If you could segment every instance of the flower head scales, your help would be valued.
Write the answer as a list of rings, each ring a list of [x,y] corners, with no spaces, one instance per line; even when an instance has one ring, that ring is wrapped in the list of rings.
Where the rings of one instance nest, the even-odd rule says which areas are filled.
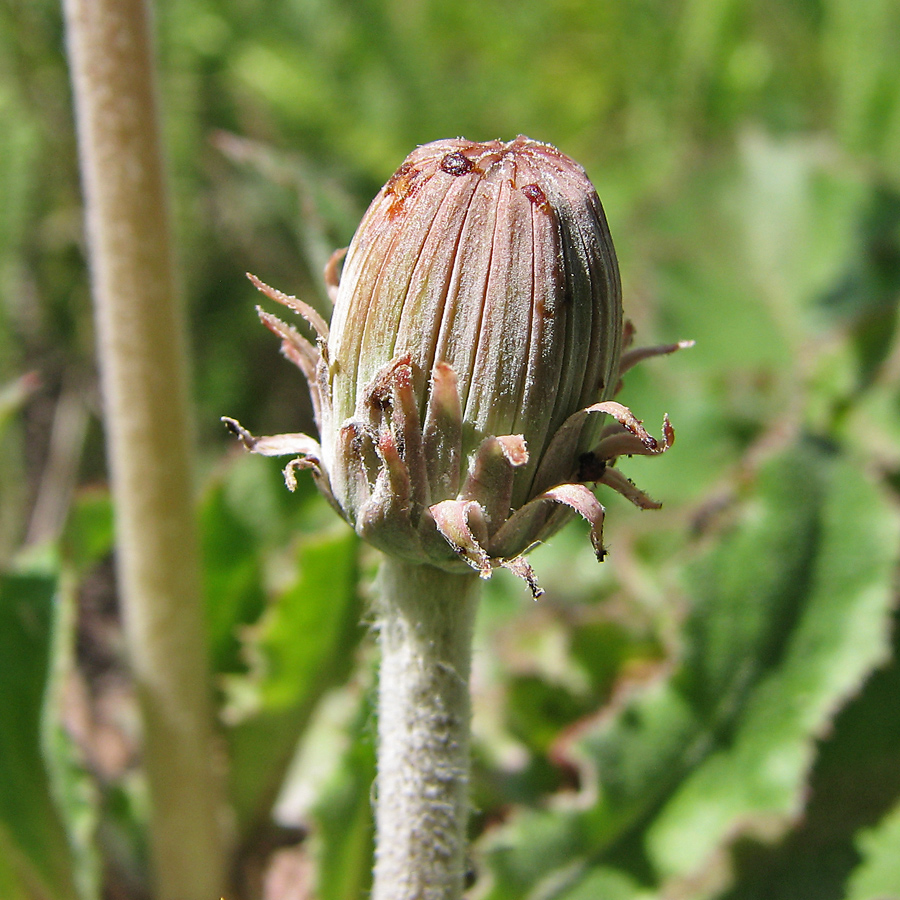
[[[416,148],[376,196],[355,234],[338,278],[339,253],[325,270],[335,306],[330,328],[313,308],[252,279],[264,293],[305,317],[318,334],[316,346],[266,311],[259,311],[263,322],[282,339],[283,352],[302,369],[309,383],[321,441],[299,434],[256,439],[232,419],[224,420],[252,451],[269,455],[297,454],[285,471],[290,487],[296,468],[310,468],[321,490],[357,532],[385,552],[454,571],[474,567],[486,578],[497,565],[511,569],[540,591],[523,553],[558,529],[575,512],[588,520],[597,557],[603,559],[603,509],[587,484],[606,483],[645,509],[658,506],[613,468],[617,456],[662,453],[674,439],[667,419],[660,442],[650,436],[630,411],[612,399],[625,369],[642,357],[673,351],[685,343],[623,352],[631,331],[623,328],[619,271],[603,208],[583,168],[555,148],[520,136],[512,142],[439,141]]]

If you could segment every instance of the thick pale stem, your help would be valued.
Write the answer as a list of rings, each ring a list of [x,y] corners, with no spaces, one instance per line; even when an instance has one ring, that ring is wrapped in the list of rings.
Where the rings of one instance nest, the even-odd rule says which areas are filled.
[[[140,702],[143,725],[143,760],[151,796],[151,839],[159,900],[208,900],[221,896],[224,886],[223,795],[216,760],[204,632],[190,456],[191,442],[183,316],[177,304],[156,104],[148,4],[141,0],[65,0],[68,44],[76,105],[109,455],[116,512],[118,573],[130,660]]]
[[[385,558],[380,573],[378,622],[381,651],[379,706],[379,739],[376,816],[377,842],[373,900],[460,900],[465,878],[468,793],[470,705],[468,685],[473,627],[479,593],[479,578],[475,575],[453,575],[427,567]]]

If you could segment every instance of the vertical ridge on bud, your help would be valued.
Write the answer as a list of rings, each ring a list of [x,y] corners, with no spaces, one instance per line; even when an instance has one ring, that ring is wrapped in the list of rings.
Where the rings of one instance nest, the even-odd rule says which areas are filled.
[[[528,492],[533,475],[540,460],[541,452],[552,429],[555,407],[547,414],[547,393],[542,383],[559,384],[565,358],[564,344],[559,338],[565,334],[565,321],[559,314],[560,299],[557,287],[560,283],[562,267],[559,222],[543,191],[537,184],[531,182],[521,190],[531,203],[532,281],[531,316],[527,366],[522,385],[522,393],[512,431],[524,432],[528,428],[532,458],[519,481],[520,487],[514,498],[514,505]],[[546,239],[540,240],[541,227],[546,229]]]
[[[494,228],[492,251],[473,362],[469,372],[469,390],[463,412],[464,420],[472,426],[479,437],[511,433],[516,413],[516,396],[526,362],[528,329],[527,316],[532,284],[524,248],[526,233],[523,212],[529,203],[506,177],[502,177],[498,189],[498,209],[503,208],[504,227]]]
[[[450,289],[457,250],[477,183],[476,179],[434,174],[436,179],[442,177],[451,181],[416,263],[401,314],[396,336],[396,345],[415,349],[413,359],[420,373],[430,373],[434,364],[438,338]],[[426,392],[421,390],[423,402]]]
[[[479,178],[455,257],[454,270],[435,351],[435,359],[444,361],[457,372],[461,406],[464,411],[467,404],[473,363],[487,287],[487,273],[491,264],[499,198],[490,186]],[[470,435],[466,443],[473,442]]]

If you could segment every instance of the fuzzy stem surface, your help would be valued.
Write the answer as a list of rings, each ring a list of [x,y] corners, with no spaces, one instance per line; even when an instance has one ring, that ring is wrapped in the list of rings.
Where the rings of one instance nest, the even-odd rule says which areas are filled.
[[[225,889],[226,854],[223,833],[224,790],[217,767],[204,624],[191,466],[192,422],[188,401],[185,326],[177,298],[156,98],[149,3],[144,0],[64,0],[68,46],[78,125],[79,151],[85,200],[108,451],[116,513],[117,565],[129,659],[138,694],[143,728],[143,762],[151,798],[151,843],[158,900],[207,900],[220,897]]]
[[[470,707],[469,682],[473,628],[480,589],[478,575],[456,575],[386,557],[379,573],[378,625],[381,654],[379,685],[379,738],[376,815],[376,856],[373,900],[460,900],[465,879],[468,796]]]

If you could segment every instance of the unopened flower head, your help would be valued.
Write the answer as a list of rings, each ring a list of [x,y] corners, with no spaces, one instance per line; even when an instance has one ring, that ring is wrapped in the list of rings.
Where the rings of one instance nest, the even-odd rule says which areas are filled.
[[[601,558],[603,509],[587,484],[605,482],[642,507],[657,506],[612,467],[618,455],[661,453],[673,441],[667,420],[662,441],[654,440],[626,408],[609,399],[617,390],[622,372],[640,358],[677,349],[677,345],[624,352],[620,273],[599,197],[581,166],[551,146],[520,137],[510,142],[439,141],[416,148],[377,195],[355,233],[338,279],[339,253],[325,271],[335,305],[330,329],[312,307],[256,282],[265,293],[305,316],[318,333],[317,347],[265,311],[259,315],[282,339],[283,352],[307,374],[321,441],[300,434],[256,439],[232,420],[225,420],[255,453],[300,455],[285,470],[290,486],[296,468],[310,468],[321,489],[359,534],[390,554],[456,571],[473,567],[486,577],[497,564],[512,569],[539,590],[522,553],[557,530],[576,511],[589,521],[596,554]]]

